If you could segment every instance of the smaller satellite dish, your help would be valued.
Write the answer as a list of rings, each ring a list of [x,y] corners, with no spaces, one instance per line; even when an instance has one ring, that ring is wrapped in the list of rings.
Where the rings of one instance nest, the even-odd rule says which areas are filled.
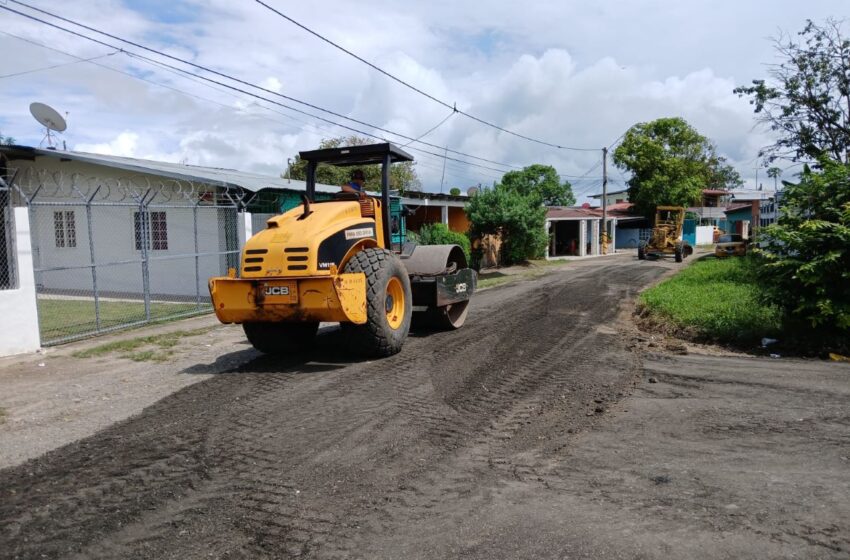
[[[58,132],[62,132],[66,130],[67,124],[64,118],[53,108],[45,104],[38,102],[30,103],[30,112],[37,121],[49,130]]]
[[[469,187],[467,190],[467,194],[470,198],[471,197],[478,193],[479,191],[478,187],[472,186],[474,187]]]

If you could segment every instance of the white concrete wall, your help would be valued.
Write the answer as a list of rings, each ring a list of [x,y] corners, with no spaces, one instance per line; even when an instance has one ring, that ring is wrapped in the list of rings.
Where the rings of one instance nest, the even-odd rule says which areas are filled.
[[[696,226],[696,245],[707,245],[713,243],[713,238],[714,226]]]
[[[13,290],[0,290],[0,357],[35,351],[40,347],[40,341],[32,259],[30,230],[26,208],[14,208],[14,235],[18,288]]]
[[[591,244],[591,255],[599,255],[601,252],[600,227],[600,222],[596,220],[590,220]]]
[[[587,253],[586,250],[588,236],[587,225],[587,220],[580,220],[579,237],[579,256],[586,256]]]

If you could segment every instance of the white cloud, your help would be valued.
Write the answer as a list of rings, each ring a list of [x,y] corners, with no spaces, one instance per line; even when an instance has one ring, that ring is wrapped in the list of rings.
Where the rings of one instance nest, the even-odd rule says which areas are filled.
[[[766,132],[755,129],[751,107],[732,93],[734,87],[764,74],[764,63],[773,60],[767,37],[780,28],[797,31],[806,19],[842,14],[843,0],[823,0],[806,3],[782,0],[771,4],[769,18],[762,5],[721,0],[682,3],[671,0],[646,0],[588,5],[551,0],[528,5],[512,1],[400,3],[381,0],[358,4],[336,1],[280,6],[290,15],[413,84],[469,112],[523,134],[564,145],[602,148],[634,123],[664,116],[681,115],[712,139],[744,176],[753,179],[756,153],[769,140]],[[0,90],[0,132],[37,145],[41,134],[26,110],[30,101],[40,100],[70,113],[67,145],[76,149],[278,173],[298,150],[314,148],[322,138],[352,132],[280,106],[276,102],[315,114],[323,113],[269,93],[260,93],[272,101],[261,101],[117,54],[96,62],[132,74],[135,78],[89,64],[78,64],[3,80]],[[132,11],[117,0],[94,0],[63,5],[63,15],[198,62],[287,96],[298,98],[416,138],[445,117],[448,110],[397,84],[251,2],[184,0],[196,20],[170,24]],[[599,153],[556,150],[520,140],[457,115],[425,139],[435,144],[518,165],[548,162],[565,174],[580,175],[598,162]],[[0,11],[2,28],[82,57],[104,54],[109,50]],[[0,75],[70,61],[69,57],[0,34],[1,70]],[[449,161],[446,165],[447,187],[491,182],[498,173]],[[426,189],[438,189],[443,170],[442,159],[416,151]],[[594,181],[578,181],[576,189],[593,190]],[[54,6],[45,0],[36,3],[50,11]],[[614,170],[613,181],[623,181]]]
[[[90,144],[81,143],[75,146],[75,150],[108,155],[128,157],[138,157],[137,149],[139,141],[139,134],[132,132],[126,131],[121,133],[111,141],[106,143]]]

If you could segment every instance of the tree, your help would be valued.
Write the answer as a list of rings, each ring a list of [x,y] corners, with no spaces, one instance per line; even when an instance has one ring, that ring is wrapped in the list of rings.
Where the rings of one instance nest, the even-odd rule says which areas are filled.
[[[805,323],[800,333],[816,327],[815,337],[833,337],[850,345],[850,243],[850,165],[822,157],[818,165],[821,171],[813,171],[806,165],[798,184],[787,183],[782,199],[782,219],[758,233],[762,247],[757,253],[760,258],[757,262],[767,300],[783,309],[792,326],[797,323]]]
[[[767,173],[768,177],[774,179],[774,191],[778,191],[778,179],[782,173],[782,169],[777,167],[771,167],[767,169]]]
[[[541,203],[538,193],[524,193],[517,189],[498,183],[494,187],[480,191],[472,197],[466,208],[466,212],[470,222],[470,238],[479,239],[487,235],[498,235],[501,240],[501,257],[504,264],[515,264],[530,258],[541,256],[545,250],[548,240],[545,230],[546,209]]]
[[[7,136],[2,136],[4,135],[0,134],[0,144],[7,145],[12,145],[16,143],[16,142],[15,138]]]
[[[501,184],[518,192],[539,197],[542,203],[547,206],[572,206],[576,200],[570,183],[566,180],[562,183],[554,167],[540,164],[533,164],[520,170],[507,172],[502,178]]]
[[[724,189],[741,185],[742,181],[736,170],[727,164],[725,158],[717,154],[715,146],[705,137],[701,135],[683,119],[674,117],[636,124],[627,131],[622,142],[614,151],[613,158],[615,165],[630,172],[632,177],[628,180],[630,202],[634,203],[638,213],[651,217],[658,205],[689,206],[697,203],[701,197],[702,190],[707,188]]]
[[[770,81],[754,80],[752,86],[735,88],[737,94],[749,97],[758,119],[776,132],[779,140],[762,150],[768,161],[783,159],[813,162],[815,170],[805,165],[798,184],[782,181],[786,187],[781,198],[781,216],[778,222],[759,231],[755,263],[767,300],[784,310],[786,325],[794,329],[796,338],[847,349],[850,343],[850,187],[850,41],[844,38],[840,22],[828,20],[822,26],[809,21],[799,34],[800,44],[785,36],[775,40],[775,46],[783,60],[770,69]],[[767,173],[776,180],[781,172],[772,167]]]
[[[421,184],[416,171],[414,162],[403,162],[393,164],[390,169],[390,188],[403,192],[421,190]],[[321,163],[317,168],[316,177],[317,182],[329,185],[341,185],[349,181],[351,168],[339,167]],[[371,139],[356,136],[322,139],[319,149],[364,145],[376,143]],[[365,189],[372,191],[379,191],[381,187],[381,165],[368,165],[361,167],[365,174],[366,178]],[[302,160],[297,154],[288,168],[287,172],[292,179],[306,180],[306,174],[307,162]]]
[[[457,187],[452,187],[449,192],[450,195],[455,196],[459,196],[461,193],[461,189]]]
[[[825,155],[838,162],[850,163],[850,41],[843,34],[841,21],[830,19],[820,26],[809,19],[802,31],[798,33],[801,42],[795,42],[790,36],[782,35],[774,40],[776,50],[783,60],[778,64],[770,67],[768,80],[762,79],[753,80],[752,85],[739,87],[733,91],[742,97],[748,97],[760,121],[770,127],[779,137],[775,143],[763,149],[761,154],[770,162],[780,158],[789,158],[795,161],[816,161]]]

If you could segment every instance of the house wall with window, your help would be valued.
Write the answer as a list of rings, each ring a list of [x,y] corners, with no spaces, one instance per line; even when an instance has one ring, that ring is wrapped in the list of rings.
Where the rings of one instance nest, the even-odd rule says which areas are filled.
[[[136,173],[88,163],[40,157],[32,161],[13,161],[9,164],[24,175],[29,167],[50,176],[51,180],[35,197],[29,213],[31,225],[36,283],[42,291],[68,293],[93,290],[91,269],[39,272],[39,268],[71,267],[92,262],[89,229],[93,235],[94,259],[96,263],[120,263],[98,268],[98,289],[119,297],[136,295],[142,292],[141,266],[143,240],[150,256],[150,288],[153,293],[190,296],[196,293],[194,257],[169,258],[196,252],[192,203],[196,201],[186,199],[177,183],[153,174]],[[217,253],[230,249],[238,249],[236,210],[216,208],[212,202],[201,201],[198,207],[198,253]],[[144,190],[147,185],[167,185],[152,203],[146,216],[140,215],[140,209],[117,186],[129,182]],[[239,259],[211,254],[199,257],[201,293],[206,293],[207,278],[220,273]],[[89,213],[82,197],[66,185],[77,179],[90,193],[100,185],[101,190]],[[21,205],[25,202],[18,196],[15,204]]]

